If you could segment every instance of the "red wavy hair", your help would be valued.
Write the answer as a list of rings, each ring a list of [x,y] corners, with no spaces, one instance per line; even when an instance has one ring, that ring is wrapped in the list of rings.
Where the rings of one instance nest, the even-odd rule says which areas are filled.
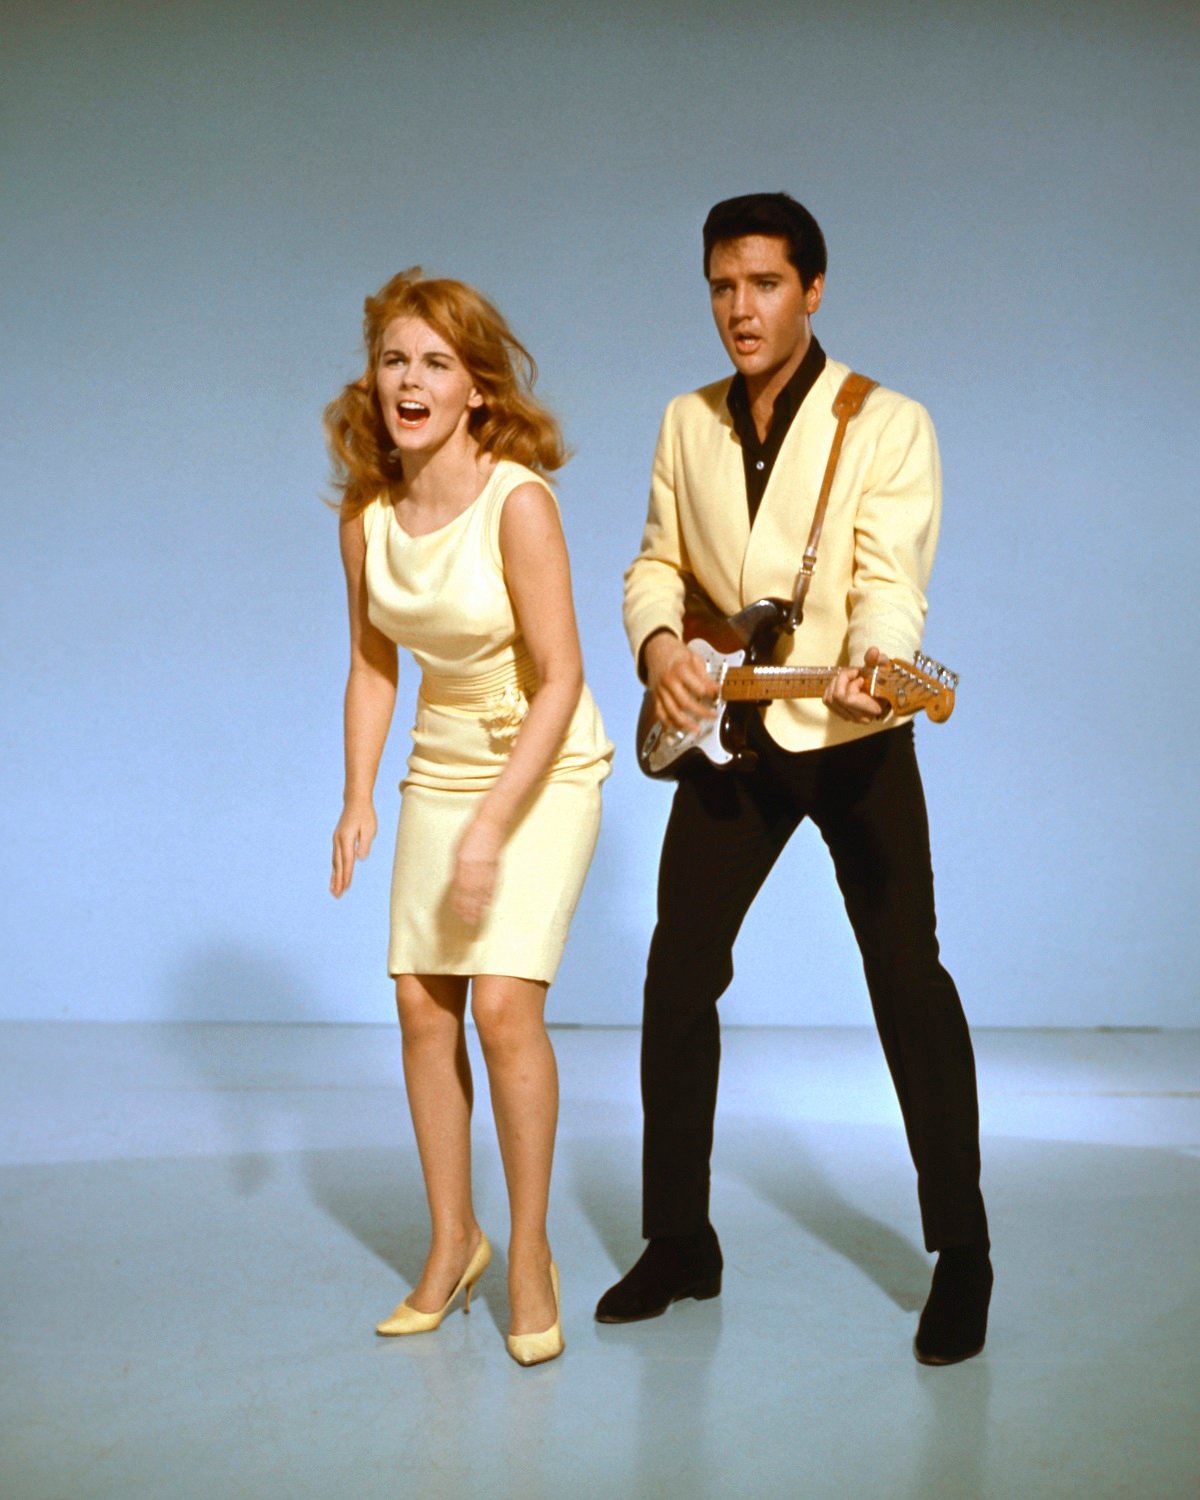
[[[425,278],[418,266],[400,272],[364,302],[363,334],[368,359],[362,377],[348,384],[324,411],[324,426],[343,515],[360,511],[397,476],[389,456],[393,446],[378,406],[375,371],[385,330],[398,317],[418,317],[451,345],[483,398],[483,405],[469,413],[469,431],[482,449],[500,459],[512,459],[544,475],[562,466],[567,455],[558,421],[532,395],[537,365],[496,308],[475,289],[458,280]]]

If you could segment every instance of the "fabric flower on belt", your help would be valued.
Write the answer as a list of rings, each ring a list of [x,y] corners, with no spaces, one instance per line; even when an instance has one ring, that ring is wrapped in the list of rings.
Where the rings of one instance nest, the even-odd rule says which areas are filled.
[[[481,721],[491,738],[512,745],[529,708],[529,700],[519,686],[512,684],[490,698],[481,717]]]

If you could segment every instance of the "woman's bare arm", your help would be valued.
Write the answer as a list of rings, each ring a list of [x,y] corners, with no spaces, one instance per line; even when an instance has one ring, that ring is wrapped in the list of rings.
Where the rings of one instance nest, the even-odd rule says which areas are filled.
[[[355,859],[366,859],[378,827],[372,799],[374,786],[395,703],[398,672],[397,646],[372,625],[368,617],[365,575],[366,546],[361,514],[340,522],[340,547],[346,577],[350,635],[350,663],[344,702],[345,777],[343,811],[334,832],[330,891],[339,898],[351,884]]]

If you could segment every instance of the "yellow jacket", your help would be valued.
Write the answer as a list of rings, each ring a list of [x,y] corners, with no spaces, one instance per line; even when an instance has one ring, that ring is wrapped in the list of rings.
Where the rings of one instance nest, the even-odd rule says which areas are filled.
[[[764,596],[790,600],[835,430],[832,404],[849,367],[829,359],[788,429],[753,526],[749,522],[741,448],[725,400],[730,378],[676,398],[666,408],[654,461],[648,514],[639,554],[625,573],[624,623],[636,658],[649,635],[664,626],[680,635],[686,579],[693,577],[722,614],[731,615]],[[921,644],[927,585],[938,537],[941,493],[940,465],[934,430],[925,408],[896,392],[877,387],[849,425],[835,477],[802,624],[793,638],[782,637],[777,662],[827,666],[861,663],[869,646],[908,661]],[[771,736],[788,750],[811,750],[896,726],[895,715],[874,727],[853,725],[831,714],[819,700],[776,701],[764,713]]]

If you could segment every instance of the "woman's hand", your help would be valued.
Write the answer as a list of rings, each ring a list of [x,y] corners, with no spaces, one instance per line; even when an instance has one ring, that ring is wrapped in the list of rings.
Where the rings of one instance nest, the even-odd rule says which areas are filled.
[[[451,904],[456,914],[463,920],[473,926],[480,922],[493,896],[503,838],[499,827],[477,814],[461,837],[456,854],[451,890]]]
[[[360,805],[346,805],[333,833],[332,871],[329,891],[337,899],[351,886],[355,860],[367,858],[377,830],[377,819],[372,803]]]

